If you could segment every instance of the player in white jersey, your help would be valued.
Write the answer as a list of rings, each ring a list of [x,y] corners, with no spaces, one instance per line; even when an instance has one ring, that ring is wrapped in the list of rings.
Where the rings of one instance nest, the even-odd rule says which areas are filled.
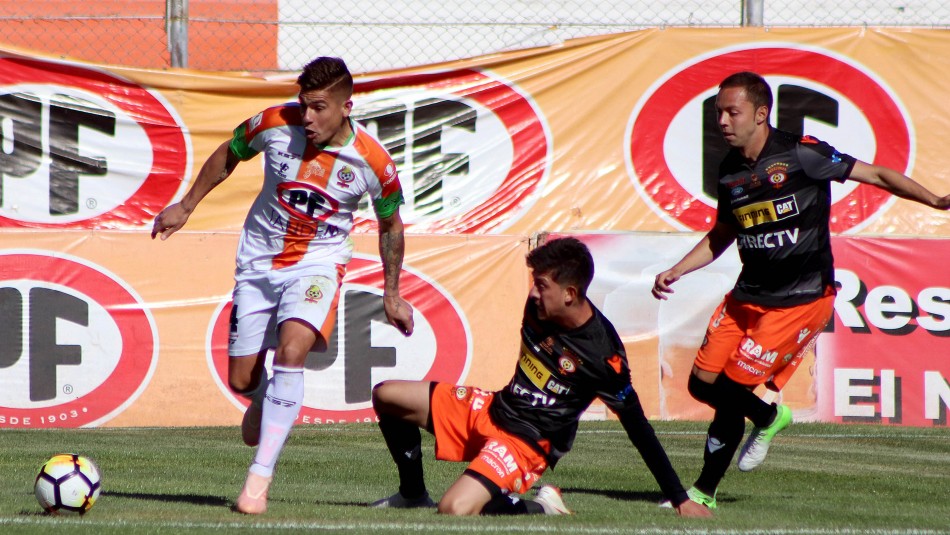
[[[353,247],[349,234],[359,199],[368,192],[379,223],[379,250],[384,272],[383,308],[390,323],[407,337],[413,330],[412,307],[399,295],[399,278],[404,252],[404,232],[399,210],[403,197],[395,166],[382,144],[351,119],[353,80],[344,62],[338,58],[320,57],[307,64],[298,78],[298,102],[271,107],[238,126],[233,136],[211,154],[182,200],[164,209],[155,219],[151,236],[165,239],[184,226],[197,204],[242,162],[264,153],[264,184],[245,220],[238,249],[229,344],[229,387],[252,401],[241,425],[245,444],[258,446],[244,486],[234,508],[247,515],[266,512],[267,496],[275,465],[303,402],[303,368],[308,352],[325,350],[335,322],[340,287]],[[274,349],[273,377],[268,380],[263,366],[267,349]]]

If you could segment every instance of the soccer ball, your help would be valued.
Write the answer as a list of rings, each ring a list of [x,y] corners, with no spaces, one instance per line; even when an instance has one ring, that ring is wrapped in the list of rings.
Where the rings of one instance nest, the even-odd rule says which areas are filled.
[[[93,505],[100,494],[101,480],[99,469],[91,459],[80,454],[62,453],[53,456],[42,466],[35,480],[34,491],[39,504],[50,514],[85,514]]]

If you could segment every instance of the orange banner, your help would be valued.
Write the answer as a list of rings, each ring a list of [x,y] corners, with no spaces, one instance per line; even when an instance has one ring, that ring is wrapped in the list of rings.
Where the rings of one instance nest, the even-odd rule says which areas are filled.
[[[166,241],[152,241],[145,232],[11,231],[0,232],[0,387],[0,427],[18,428],[145,425],[174,426],[238,424],[246,403],[232,394],[226,385],[228,316],[237,234],[181,232]],[[521,314],[528,290],[525,240],[509,236],[412,236],[401,279],[401,292],[415,310],[416,333],[406,339],[384,321],[381,300],[383,285],[375,235],[358,236],[357,252],[344,281],[338,322],[327,353],[310,355],[306,368],[306,393],[300,423],[372,421],[371,386],[388,378],[440,380],[497,389],[507,382],[516,364]]]
[[[777,98],[772,124],[826,140],[845,153],[906,172],[935,192],[948,193],[950,156],[944,145],[950,126],[947,89],[939,74],[950,68],[950,37],[945,31],[916,29],[688,29],[652,30],[576,40],[562,46],[494,55],[457,63],[357,77],[354,116],[380,135],[394,156],[407,197],[403,215],[413,233],[530,233],[542,230],[698,231],[707,228],[716,204],[708,182],[724,147],[709,113],[718,83],[725,75],[744,68],[759,71],[772,83]],[[11,50],[0,52],[0,116],[4,117],[3,186],[0,226],[145,229],[158,209],[179,197],[207,156],[242,121],[268,106],[295,99],[294,74],[274,79],[193,71],[152,71],[45,60]],[[833,189],[833,230],[840,233],[950,235],[950,217],[849,181]],[[253,164],[242,166],[199,207],[190,224],[193,230],[234,230],[240,228],[249,199],[260,187],[260,170]],[[373,226],[364,218],[360,230]]]
[[[712,221],[716,203],[708,179],[724,148],[709,113],[718,82],[732,71],[751,69],[766,75],[776,95],[773,125],[811,134],[860,159],[899,169],[940,195],[950,193],[948,90],[941,76],[950,66],[950,33],[923,29],[687,29],[652,30],[576,40],[558,46],[357,77],[354,116],[385,142],[396,162],[407,200],[402,212],[409,234],[403,285],[417,313],[417,334],[402,340],[376,316],[381,285],[372,214],[360,211],[355,231],[359,254],[350,266],[335,340],[337,351],[308,361],[308,393],[301,423],[371,419],[367,388],[386,377],[441,379],[497,389],[510,378],[528,281],[524,261],[529,238],[542,231],[612,236],[608,251],[595,251],[598,263],[593,296],[625,337],[638,390],[650,417],[707,418],[708,413],[685,394],[685,374],[714,302],[732,285],[739,265],[724,259],[681,282],[685,300],[657,305],[644,285],[688,250]],[[260,161],[245,163],[201,203],[184,231],[159,244],[146,234],[157,212],[183,195],[206,158],[240,122],[269,106],[296,99],[295,75],[268,77],[183,70],[156,71],[103,66],[41,57],[24,50],[0,47],[0,340],[0,427],[235,424],[244,406],[225,387],[223,348],[237,232],[261,183]],[[866,381],[882,401],[875,411],[886,423],[941,422],[924,415],[946,410],[945,367],[912,368],[913,380],[884,360],[863,368],[846,360],[829,384],[801,371],[783,395],[799,411],[821,419],[867,418]],[[950,237],[950,216],[848,181],[833,188],[832,227],[835,234],[877,240],[883,235]],[[870,242],[889,268],[910,275],[928,242],[911,239],[896,248],[888,240]],[[934,290],[913,302],[935,308],[928,325],[937,327],[942,293]],[[917,419],[896,417],[896,388],[920,401],[903,406]],[[922,280],[907,294],[947,286],[939,280]],[[843,260],[860,266],[860,255],[845,240]]]

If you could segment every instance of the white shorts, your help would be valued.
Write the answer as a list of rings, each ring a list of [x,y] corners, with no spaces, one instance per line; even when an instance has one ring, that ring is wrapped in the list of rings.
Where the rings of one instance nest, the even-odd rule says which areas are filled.
[[[277,328],[284,320],[297,319],[305,322],[322,335],[324,343],[328,340],[334,329],[341,285],[346,269],[344,265],[330,264],[326,265],[310,265],[294,269],[263,271],[238,271],[235,277],[229,339],[229,357],[255,356],[265,349],[277,348]]]

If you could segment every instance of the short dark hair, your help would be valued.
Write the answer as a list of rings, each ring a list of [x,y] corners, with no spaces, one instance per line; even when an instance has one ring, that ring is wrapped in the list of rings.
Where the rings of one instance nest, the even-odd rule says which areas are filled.
[[[594,276],[594,262],[587,246],[578,239],[571,237],[564,237],[551,240],[530,251],[527,256],[527,265],[537,274],[548,274],[553,281],[562,286],[576,286],[580,298],[585,298],[587,290]]]
[[[737,87],[745,89],[747,97],[756,109],[762,106],[766,106],[770,114],[773,106],[773,96],[770,86],[762,76],[756,73],[748,71],[743,71],[732,74],[723,80],[719,86],[720,90],[724,89]]]
[[[316,90],[332,90],[344,91],[347,99],[353,94],[353,78],[344,61],[337,57],[318,57],[307,64],[303,69],[297,80],[301,92]]]

